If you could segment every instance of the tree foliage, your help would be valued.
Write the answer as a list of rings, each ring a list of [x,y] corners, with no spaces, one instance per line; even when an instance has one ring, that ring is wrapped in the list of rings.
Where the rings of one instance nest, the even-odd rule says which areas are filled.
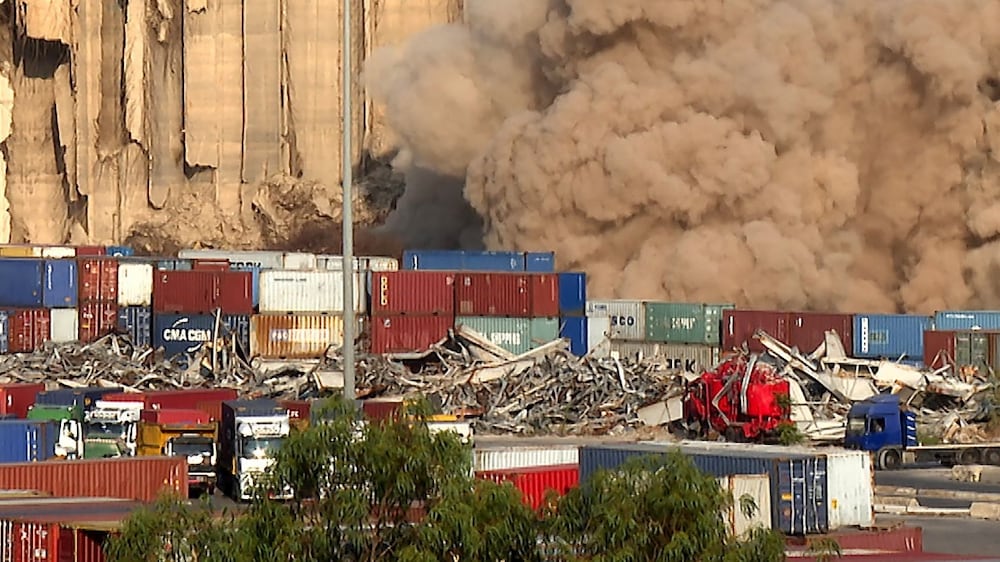
[[[588,484],[562,498],[552,497],[540,514],[525,506],[514,487],[472,478],[472,449],[451,432],[432,433],[425,422],[428,409],[423,404],[410,407],[403,419],[385,423],[360,424],[353,408],[334,398],[318,414],[323,421],[290,436],[276,456],[276,464],[255,494],[255,499],[241,512],[213,515],[207,503],[190,504],[169,497],[134,515],[108,544],[109,559],[122,562],[157,561],[251,562],[256,560],[429,562],[442,560],[532,562],[544,560],[576,561],[762,561],[783,559],[783,540],[770,530],[758,530],[740,541],[727,536],[721,511],[734,501],[718,487],[716,480],[699,472],[689,460],[678,454],[662,459],[631,462],[618,471],[598,473]],[[269,499],[272,491],[291,488],[295,499],[285,502]],[[756,508],[741,498],[740,509]]]

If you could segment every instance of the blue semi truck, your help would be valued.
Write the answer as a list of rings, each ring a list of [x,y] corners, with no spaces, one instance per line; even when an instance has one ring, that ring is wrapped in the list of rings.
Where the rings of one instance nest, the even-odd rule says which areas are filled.
[[[898,395],[877,395],[871,398],[854,404],[849,411],[844,446],[850,449],[870,451],[873,455],[874,465],[881,470],[890,470],[913,464],[934,462],[946,465],[957,465],[980,464],[1000,465],[1000,442],[990,443],[922,445],[918,441],[916,415],[902,407]]]

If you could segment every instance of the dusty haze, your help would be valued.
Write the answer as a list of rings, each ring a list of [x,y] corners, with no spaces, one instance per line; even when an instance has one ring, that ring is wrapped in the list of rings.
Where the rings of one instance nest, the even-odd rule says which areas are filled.
[[[408,172],[408,188],[386,227],[421,245],[467,245],[557,251],[560,268],[588,270],[591,296],[722,301],[757,307],[926,312],[942,308],[1000,306],[1000,187],[996,149],[1000,139],[1000,32],[1000,0],[824,0],[707,2],[699,0],[466,0],[464,22],[430,28],[399,48],[377,51],[367,67],[367,78],[403,148],[396,165]]]

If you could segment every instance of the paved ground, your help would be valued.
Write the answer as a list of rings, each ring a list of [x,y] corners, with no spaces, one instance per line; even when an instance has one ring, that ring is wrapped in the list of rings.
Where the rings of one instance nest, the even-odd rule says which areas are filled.
[[[928,517],[904,517],[892,515],[878,515],[877,523],[888,523],[903,521],[908,525],[917,526],[923,529],[924,551],[951,554],[996,555],[998,551],[998,537],[1000,537],[1000,522],[976,520],[964,518]]]

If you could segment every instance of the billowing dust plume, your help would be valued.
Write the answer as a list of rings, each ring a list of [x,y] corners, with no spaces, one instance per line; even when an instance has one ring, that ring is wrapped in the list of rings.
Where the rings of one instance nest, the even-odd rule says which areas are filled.
[[[591,296],[735,302],[741,306],[847,310],[920,311],[957,307],[1000,306],[1000,108],[1000,0],[751,0],[716,2],[693,0],[466,0],[466,22],[428,29],[397,50],[377,52],[366,69],[368,83],[387,111],[401,144],[400,166],[409,173],[407,191],[387,226],[405,235],[411,244],[470,245],[480,228],[486,247],[556,251],[560,268],[588,270]]]

